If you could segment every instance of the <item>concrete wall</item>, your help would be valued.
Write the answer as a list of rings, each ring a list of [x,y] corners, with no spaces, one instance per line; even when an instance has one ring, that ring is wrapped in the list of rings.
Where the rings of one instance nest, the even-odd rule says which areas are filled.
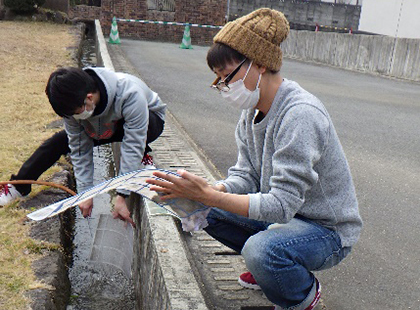
[[[135,233],[133,271],[133,279],[136,296],[136,309],[141,310],[209,310],[194,277],[177,227],[172,216],[159,214],[153,214],[153,209],[138,195],[131,194],[130,199],[130,205],[133,209],[133,218],[137,226]]]
[[[147,209],[145,207],[143,199],[138,195],[132,195],[130,204],[134,206],[134,211],[133,218],[139,227],[135,232],[133,260],[133,279],[136,295],[136,309],[146,310],[163,309],[170,309],[170,300],[168,291],[164,282],[164,278],[161,267],[159,263],[158,255],[155,243],[153,237],[151,223],[148,219]]]
[[[340,28],[349,28],[358,29],[361,7],[359,6],[321,2],[286,0],[281,1],[277,0],[261,0],[257,1],[251,0],[230,0],[229,20],[233,20],[239,17],[247,14],[258,8],[266,7],[278,10],[284,13],[293,28],[300,29],[304,26],[308,26],[315,27],[316,25],[329,26]]]
[[[136,310],[209,310],[197,282],[194,277],[185,248],[185,244],[181,239],[180,234],[174,219],[171,215],[163,212],[161,208],[149,203],[139,195],[131,193],[128,204],[136,226],[134,238],[133,261],[132,271],[134,288],[136,299]],[[112,147],[115,163],[120,163],[120,143],[113,143]],[[107,54],[106,49],[101,51]]]
[[[376,35],[355,35],[323,32],[301,31],[291,30],[289,37],[282,44],[282,49],[285,56],[310,61],[318,62],[347,69],[380,74],[409,80],[420,81],[420,39],[405,39]]]
[[[381,1],[379,5],[378,0],[364,0],[361,14],[359,30],[402,38],[420,38],[420,20],[419,16],[420,10],[420,0],[391,0]]]

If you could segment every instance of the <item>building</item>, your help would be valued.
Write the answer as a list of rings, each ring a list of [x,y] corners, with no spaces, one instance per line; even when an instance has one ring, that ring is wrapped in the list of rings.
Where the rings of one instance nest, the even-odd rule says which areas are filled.
[[[324,31],[347,32],[351,29],[358,30],[361,8],[361,0],[330,0],[326,1],[314,0],[261,0],[257,1],[253,0],[228,0],[228,19],[233,20],[239,17],[247,14],[258,8],[266,7],[278,10],[284,13],[288,20],[292,29],[303,30],[314,30],[318,26],[320,30]]]
[[[362,5],[363,0],[320,0],[323,2],[327,2],[337,4],[355,5]]]
[[[420,0],[363,0],[360,19],[359,30],[379,34],[402,38],[420,38]]]

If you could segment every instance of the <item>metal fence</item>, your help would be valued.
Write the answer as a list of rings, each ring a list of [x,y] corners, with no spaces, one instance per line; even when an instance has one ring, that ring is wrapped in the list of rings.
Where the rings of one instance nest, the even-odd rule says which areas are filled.
[[[147,4],[148,10],[153,10],[164,11],[175,12],[175,0],[147,0]]]

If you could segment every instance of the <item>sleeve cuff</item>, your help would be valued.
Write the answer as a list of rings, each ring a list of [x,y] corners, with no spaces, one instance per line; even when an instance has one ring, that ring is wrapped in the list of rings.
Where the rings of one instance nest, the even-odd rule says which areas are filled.
[[[84,184],[85,185],[78,185],[77,188],[77,193],[79,194],[84,192],[92,188],[93,187],[93,183],[92,185],[88,185]]]
[[[218,181],[214,184],[217,185],[223,185],[225,188],[227,193],[233,193],[232,190],[232,189],[229,185],[229,184],[222,180],[223,181]]]
[[[260,212],[260,206],[261,194],[259,193],[255,193],[257,194],[248,194],[249,198],[249,205],[248,216],[250,219],[259,220],[260,220],[261,215]]]

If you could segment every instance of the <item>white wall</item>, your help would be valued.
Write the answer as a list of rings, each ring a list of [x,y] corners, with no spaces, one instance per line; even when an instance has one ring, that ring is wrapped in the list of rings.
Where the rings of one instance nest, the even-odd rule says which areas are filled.
[[[363,0],[363,2],[359,26],[359,30],[402,38],[420,38],[420,0]]]

